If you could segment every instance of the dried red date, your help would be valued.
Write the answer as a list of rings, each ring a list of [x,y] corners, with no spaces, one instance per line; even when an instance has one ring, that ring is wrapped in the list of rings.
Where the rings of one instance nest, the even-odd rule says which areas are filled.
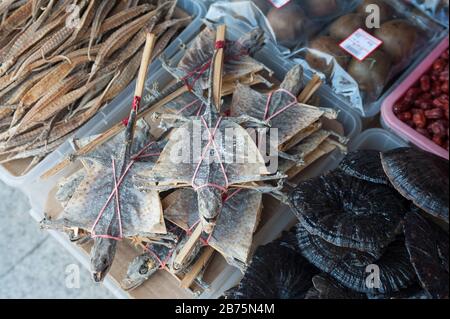
[[[427,124],[427,122],[424,111],[422,110],[417,110],[413,116],[413,121],[416,127],[421,128],[425,128]]]
[[[394,106],[393,110],[397,117],[403,122],[414,129],[420,134],[428,138],[438,145],[448,149],[449,143],[449,50],[446,50],[432,65],[427,73],[423,74],[419,79]]]
[[[440,146],[443,146],[443,137],[438,135],[435,135],[432,139],[434,143]]]
[[[427,119],[442,119],[444,116],[444,111],[440,108],[433,108],[435,109],[427,110],[424,112]]]
[[[430,90],[431,86],[431,81],[429,76],[427,75],[425,75],[421,77],[420,82],[420,86],[422,91],[426,92]]]
[[[398,114],[398,118],[402,121],[405,122],[411,120],[412,120],[413,116],[414,115],[410,112],[405,112]]]
[[[433,136],[438,136],[442,137],[447,135],[447,130],[445,126],[441,123],[439,122],[435,122],[428,127],[428,128],[431,133],[435,135]]]

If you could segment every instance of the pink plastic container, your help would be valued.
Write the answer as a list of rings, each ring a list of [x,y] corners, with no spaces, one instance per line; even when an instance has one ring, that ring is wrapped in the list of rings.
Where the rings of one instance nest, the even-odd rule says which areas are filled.
[[[393,107],[398,100],[403,97],[407,90],[417,82],[423,74],[427,72],[436,60],[449,46],[449,37],[447,36],[427,57],[424,61],[417,66],[414,70],[383,102],[381,112],[383,121],[386,127],[405,139],[425,150],[447,159],[449,159],[449,152],[445,149],[436,144],[431,140],[420,134],[397,118],[393,111]]]

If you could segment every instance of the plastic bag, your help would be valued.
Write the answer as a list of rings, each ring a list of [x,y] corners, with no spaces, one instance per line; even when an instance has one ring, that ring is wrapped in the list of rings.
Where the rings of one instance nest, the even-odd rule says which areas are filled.
[[[290,49],[294,49],[303,46],[310,38],[316,34],[330,22],[336,18],[353,10],[360,0],[251,0],[266,18],[266,22],[270,27],[278,45]],[[240,2],[235,0],[231,2]]]
[[[449,0],[406,0],[404,1],[409,2],[428,15],[436,21],[448,27],[449,25]]]
[[[375,116],[379,109],[379,98],[386,90],[390,83],[418,57],[422,52],[433,44],[444,29],[423,15],[414,13],[415,8],[400,1],[368,0],[361,1],[356,10],[333,21],[308,43],[305,47],[298,50],[292,56],[294,60],[305,68],[322,75],[334,92],[343,97],[356,109],[365,116]],[[366,13],[366,7],[374,4],[378,6],[375,12],[371,6]]]

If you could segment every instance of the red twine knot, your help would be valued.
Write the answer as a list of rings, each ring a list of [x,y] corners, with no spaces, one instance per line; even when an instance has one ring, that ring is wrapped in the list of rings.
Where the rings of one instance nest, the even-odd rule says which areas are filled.
[[[133,110],[137,112],[139,109],[141,101],[141,97],[137,96],[135,96],[133,101],[132,108]]]
[[[215,45],[215,49],[217,50],[220,49],[224,49],[226,44],[226,42],[224,41],[216,41]]]

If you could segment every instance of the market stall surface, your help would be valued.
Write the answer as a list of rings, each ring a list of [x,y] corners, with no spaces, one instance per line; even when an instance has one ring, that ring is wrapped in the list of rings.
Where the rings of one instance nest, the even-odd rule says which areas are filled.
[[[98,298],[115,298],[105,287],[93,284],[88,271],[80,264],[58,243],[47,233],[40,230],[38,226],[28,213],[29,207],[25,196],[18,191],[8,187],[0,181],[0,298],[67,298],[71,299]]]

